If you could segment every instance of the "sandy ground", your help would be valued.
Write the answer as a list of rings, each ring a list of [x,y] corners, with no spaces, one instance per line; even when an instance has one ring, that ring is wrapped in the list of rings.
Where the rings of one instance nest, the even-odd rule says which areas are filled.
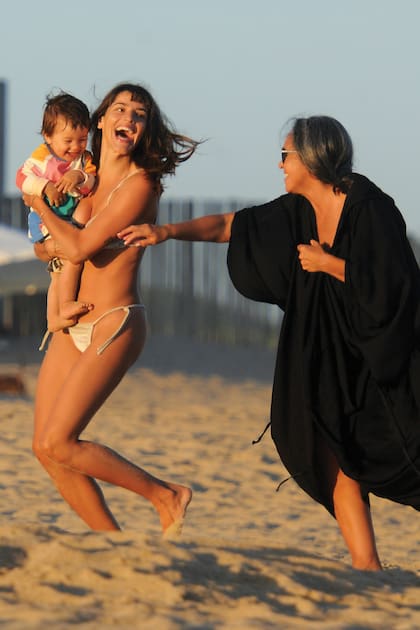
[[[258,445],[251,444],[265,426],[268,417],[274,353],[253,348],[227,348],[151,336],[142,357],[90,425],[85,437],[103,442],[159,477],[191,485],[194,493],[181,539],[162,541],[157,515],[146,501],[134,494],[102,483],[103,491],[124,531],[110,534],[90,532],[59,496],[30,451],[33,396],[39,359],[34,341],[0,346],[0,373],[22,375],[28,395],[0,395],[2,430],[0,437],[0,625],[8,630],[25,630],[53,628],[172,630],[321,628],[358,630],[371,628],[400,630],[420,628],[420,558],[419,515],[412,509],[372,498],[379,551],[386,569],[381,574],[353,571],[334,520],[290,480],[276,493],[277,484],[287,476],[268,434]]]

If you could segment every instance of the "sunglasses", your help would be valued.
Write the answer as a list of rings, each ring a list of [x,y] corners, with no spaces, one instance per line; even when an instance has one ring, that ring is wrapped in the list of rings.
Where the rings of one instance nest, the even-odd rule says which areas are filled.
[[[295,150],[288,150],[282,149],[281,154],[281,162],[284,163],[286,159],[288,154],[293,153],[297,153],[297,151]]]

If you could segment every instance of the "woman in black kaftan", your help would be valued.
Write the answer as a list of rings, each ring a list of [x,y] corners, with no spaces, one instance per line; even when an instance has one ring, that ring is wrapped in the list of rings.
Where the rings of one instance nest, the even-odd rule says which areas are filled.
[[[365,495],[370,492],[420,509],[420,417],[415,388],[410,387],[410,378],[420,384],[418,341],[420,279],[418,267],[406,237],[404,221],[392,200],[364,177],[352,174],[353,183],[346,199],[334,242],[328,252],[346,260],[346,279],[344,283],[327,274],[304,272],[299,261],[297,245],[318,238],[313,209],[304,198],[296,195],[285,195],[265,205],[238,211],[233,221],[228,257],[228,266],[233,283],[242,294],[253,299],[278,304],[284,312],[274,379],[271,416],[271,432],[282,461],[300,486],[333,513],[330,493],[326,493],[319,472],[315,434],[321,435],[335,455],[342,470],[360,483]]]
[[[296,482],[315,500],[324,505],[337,520],[356,569],[380,570],[369,506],[369,493],[420,509],[420,271],[407,238],[404,219],[392,200],[367,178],[352,172],[352,143],[345,129],[334,119],[322,116],[296,120],[284,143],[280,165],[284,172],[287,194],[268,203],[233,213],[203,217],[187,222],[162,226],[132,226],[119,235],[129,243],[154,244],[169,239],[229,242],[228,267],[233,284],[246,298],[276,304],[284,311],[277,356],[271,406],[271,434],[282,461]]]

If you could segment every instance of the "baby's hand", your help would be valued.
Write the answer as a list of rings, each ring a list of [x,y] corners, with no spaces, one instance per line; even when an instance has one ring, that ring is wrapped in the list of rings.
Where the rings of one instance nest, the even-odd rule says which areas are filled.
[[[59,182],[56,184],[57,190],[63,193],[78,193],[78,186],[84,182],[84,175],[82,171],[75,169],[76,170],[71,170],[64,174]]]
[[[54,206],[58,207],[64,203],[66,199],[65,195],[60,191],[58,189],[52,182],[48,182],[45,187],[43,193],[47,198],[49,202],[50,206]]]

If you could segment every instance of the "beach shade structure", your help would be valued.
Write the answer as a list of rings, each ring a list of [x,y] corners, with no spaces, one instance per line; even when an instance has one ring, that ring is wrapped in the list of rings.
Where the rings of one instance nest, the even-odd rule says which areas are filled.
[[[0,224],[0,298],[5,296],[26,294],[31,295],[41,292],[45,292],[48,288],[49,284],[49,275],[46,270],[46,263],[37,259],[34,253],[32,245],[24,231]]]

